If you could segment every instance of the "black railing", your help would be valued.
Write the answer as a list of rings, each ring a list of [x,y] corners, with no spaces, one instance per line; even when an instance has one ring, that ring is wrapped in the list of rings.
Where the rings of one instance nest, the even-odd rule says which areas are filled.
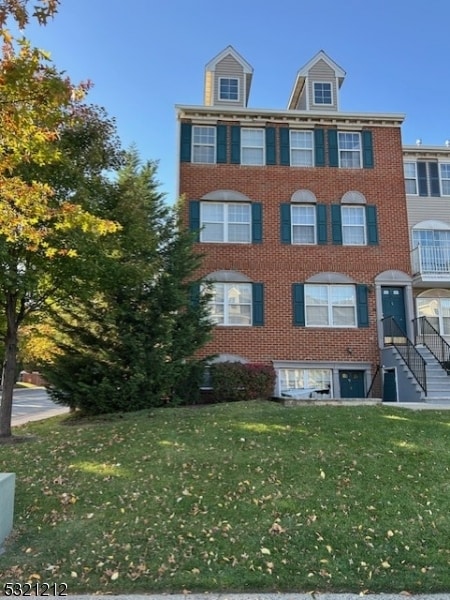
[[[373,389],[374,390],[376,394],[378,390],[379,394],[380,398],[381,396],[381,389],[380,382],[381,384],[380,372],[380,368],[381,370],[380,364],[377,364],[377,366],[375,372],[373,376],[368,390],[366,394],[366,398],[370,397]]]
[[[416,343],[420,343],[427,347],[445,370],[450,370],[450,346],[428,320],[427,318],[422,316],[414,319]]]
[[[387,317],[382,320],[384,336],[384,342],[385,346],[393,346],[397,351],[426,395],[427,388],[426,379],[426,362],[409,339],[406,334],[397,323],[393,317]]]

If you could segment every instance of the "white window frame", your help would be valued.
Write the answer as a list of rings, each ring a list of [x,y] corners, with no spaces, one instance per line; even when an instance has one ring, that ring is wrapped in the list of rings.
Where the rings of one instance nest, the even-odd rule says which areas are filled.
[[[443,313],[443,301],[450,305],[450,297],[432,297],[420,296],[416,298],[416,312],[418,317],[425,316],[434,328],[443,336],[447,338],[450,336],[450,315],[446,317]],[[426,310],[421,312],[419,305],[423,303],[430,305],[430,309],[434,311],[434,315],[426,314]],[[447,334],[445,331],[445,323],[447,323]],[[436,320],[438,325],[436,328]]]
[[[220,326],[243,327],[247,327],[252,326],[253,318],[253,292],[251,283],[229,282],[230,283],[220,282],[214,282],[209,288],[209,292],[211,296],[209,303],[210,308],[218,307],[218,310],[211,310],[210,314],[210,318],[213,324]],[[250,291],[249,296],[249,301],[240,303],[230,301],[233,292],[238,291],[247,287]],[[238,311],[234,311],[236,313],[233,316],[233,307],[248,307],[248,313],[249,317],[246,322],[232,322],[233,320],[239,320],[239,316]],[[220,286],[223,290],[223,302],[218,302],[215,300],[216,294],[216,289]]]
[[[417,167],[417,163],[414,161],[405,161],[404,164],[405,191],[407,195],[418,195]],[[412,167],[414,171],[414,174],[410,173],[407,173],[407,167]],[[408,188],[413,187],[414,191]]]
[[[241,128],[241,164],[249,166],[265,166],[265,130],[261,128]],[[261,154],[261,161],[250,161],[245,159],[245,150],[260,150]],[[255,133],[258,132],[261,134],[261,143],[253,143],[250,141],[244,139],[246,136],[247,132]]]
[[[321,368],[288,367],[277,369],[278,396],[284,396],[283,395],[295,398],[315,398],[313,397],[328,398],[333,397],[333,371],[329,368]],[[314,391],[318,388],[325,389],[329,388],[329,394],[320,393],[320,395]],[[304,390],[305,394],[301,394],[302,390]]]
[[[209,126],[193,125],[192,132],[192,163],[201,164],[216,164],[216,145],[217,143],[216,126]],[[203,149],[208,149],[212,152],[211,156],[212,160],[199,160],[196,155]],[[202,139],[201,132],[206,133],[207,129],[209,133],[213,132],[213,142]]]
[[[313,104],[317,106],[332,106],[334,102],[333,95],[333,86],[331,82],[325,81],[314,81],[313,84]],[[317,102],[316,99],[316,86],[318,85],[323,86],[327,85],[330,89],[330,102]],[[322,100],[324,97],[323,91],[324,92],[323,88],[322,86],[321,92]]]
[[[291,204],[291,240],[293,245],[313,245],[317,244],[317,212],[315,204]],[[313,241],[295,241],[295,232],[296,228],[300,229],[309,228],[313,227]],[[296,222],[296,216],[301,216],[302,212],[311,212],[313,216],[312,222]],[[310,209],[310,211],[306,211],[305,209]]]
[[[245,244],[250,244],[252,241],[252,212],[250,203],[238,202],[212,202],[200,202],[200,225],[201,229],[200,234],[200,242],[207,243],[222,243]],[[204,229],[205,225],[209,223],[212,224],[223,224],[223,239],[218,240],[206,239],[206,233]],[[238,240],[230,239],[230,231],[232,225],[248,225],[248,239],[244,240]],[[248,210],[248,221],[230,221],[230,214],[234,207],[246,207]],[[206,220],[204,208],[207,207],[218,206],[223,209],[223,219],[217,220]]]
[[[362,150],[361,133],[352,131],[338,131],[338,146],[339,168],[356,169],[362,168]],[[347,164],[343,164],[346,162],[344,157],[347,155],[358,156],[358,163],[353,164],[353,159],[351,165]],[[358,140],[358,148],[346,147],[351,139]]]
[[[450,196],[450,163],[439,163],[439,170],[440,182],[441,196]],[[444,177],[443,172],[443,166],[448,171]]]
[[[295,167],[314,167],[314,138],[313,131],[299,130],[290,130],[290,166]],[[300,157],[300,160],[299,160],[295,157]],[[308,157],[310,159],[303,160]]]
[[[364,205],[341,205],[341,217],[342,239],[342,244],[346,246],[363,246],[367,245],[367,233],[366,210]],[[360,229],[362,233],[361,242],[347,241],[345,239],[346,235],[345,234],[346,230],[350,232],[352,230]],[[362,215],[362,223],[344,223],[344,215],[353,213],[357,213]]]
[[[219,77],[218,86],[218,91],[219,99],[220,101],[229,102],[239,102],[240,96],[240,81],[238,77]],[[237,84],[237,97],[235,98],[223,97],[222,94],[222,83],[223,81],[234,82],[238,83]]]
[[[352,284],[339,284],[335,285],[323,284],[305,284],[305,327],[336,328],[357,328],[357,310],[356,287]],[[352,308],[352,313],[353,317],[351,323],[343,324],[335,324],[334,309],[338,309],[339,306],[348,308]],[[309,317],[309,309],[319,306],[326,307],[326,322],[317,322]],[[319,288],[325,302],[318,303],[314,302],[312,303],[308,302],[308,291],[313,288]],[[352,302],[343,304],[335,301],[332,295],[337,293],[347,290],[352,298]]]

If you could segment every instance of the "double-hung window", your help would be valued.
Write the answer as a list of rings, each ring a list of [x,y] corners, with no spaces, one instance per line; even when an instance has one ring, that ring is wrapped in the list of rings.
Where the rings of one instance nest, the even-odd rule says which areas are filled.
[[[312,284],[305,284],[305,325],[312,327],[357,327],[356,299],[355,285],[334,285]]]
[[[302,131],[290,130],[290,166],[310,167],[314,166],[313,154],[314,150],[313,141],[313,131]]]
[[[417,300],[417,313],[419,317],[425,317],[436,330],[443,336],[450,336],[450,298],[446,297],[419,297]]]
[[[362,164],[361,141],[361,133],[345,132],[338,132],[338,140],[339,166],[342,168],[361,168]]]
[[[332,381],[332,371],[328,369],[286,368],[281,368],[277,370],[279,388],[281,396],[302,397],[316,397],[316,390],[319,390],[321,398],[331,397]],[[328,392],[323,391],[328,389]]]
[[[236,78],[223,78],[223,77],[219,79],[219,100],[235,101],[239,101],[239,80]]]
[[[264,165],[265,144],[264,137],[265,133],[264,129],[242,128],[241,131],[241,165]]]
[[[440,166],[441,189],[442,196],[450,196],[450,163],[441,163]]]
[[[209,305],[210,309],[210,315],[212,322],[218,325],[229,325],[250,326],[252,323],[252,283],[214,283],[210,289],[211,297]]]
[[[220,242],[243,243],[251,243],[251,204],[243,203],[202,202],[200,208],[200,225],[202,229],[200,235],[200,242]]]
[[[291,239],[293,244],[314,244],[317,242],[316,237],[316,205],[291,205]]]
[[[342,235],[342,241],[343,245],[366,245],[367,242],[366,237],[366,213],[365,206],[342,206],[341,209]]]
[[[405,188],[406,194],[413,195],[417,195],[417,166],[415,162],[405,162],[404,166]]]
[[[192,131],[192,163],[206,163],[211,164],[216,162],[216,128],[208,126],[193,126]]]
[[[314,104],[319,105],[332,105],[333,101],[332,96],[332,90],[331,83],[327,82],[314,82],[313,86],[314,92]]]

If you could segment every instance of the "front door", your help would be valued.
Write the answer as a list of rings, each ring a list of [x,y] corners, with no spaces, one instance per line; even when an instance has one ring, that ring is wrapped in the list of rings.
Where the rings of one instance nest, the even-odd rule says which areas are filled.
[[[383,318],[393,317],[403,332],[407,333],[406,328],[406,319],[404,295],[404,288],[400,287],[382,287],[382,302]]]
[[[364,371],[356,370],[343,370],[339,371],[340,393],[341,398],[365,398]]]
[[[383,375],[383,402],[396,402],[398,398],[397,397],[396,368],[385,368]]]

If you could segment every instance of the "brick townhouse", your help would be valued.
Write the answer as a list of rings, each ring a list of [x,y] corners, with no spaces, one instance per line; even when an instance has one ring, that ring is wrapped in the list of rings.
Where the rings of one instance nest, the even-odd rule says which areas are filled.
[[[212,339],[203,350],[204,355],[216,354],[218,359],[273,364],[277,374],[277,396],[355,398],[385,395],[388,400],[426,400],[426,387],[417,375],[413,361],[405,357],[405,342],[416,352],[415,314],[428,316],[427,301],[433,298],[439,303],[441,331],[450,333],[450,291],[443,295],[443,279],[424,294],[415,285],[424,287],[424,278],[413,266],[417,244],[432,246],[425,232],[438,227],[428,221],[428,211],[413,206],[413,170],[418,199],[423,166],[417,168],[421,147],[403,151],[401,137],[402,114],[383,113],[348,113],[340,109],[340,91],[346,73],[322,50],[297,72],[286,109],[256,109],[248,107],[253,68],[231,45],[206,64],[203,105],[195,106],[176,105],[179,128],[179,193],[186,198],[186,221],[198,236],[197,248],[204,255],[201,276],[212,284],[211,316],[215,325]],[[426,168],[432,197],[435,169],[428,161]],[[450,241],[450,212],[446,206],[446,226],[440,226]],[[450,170],[444,169],[446,190],[450,195]],[[436,162],[435,154],[425,159]]]

